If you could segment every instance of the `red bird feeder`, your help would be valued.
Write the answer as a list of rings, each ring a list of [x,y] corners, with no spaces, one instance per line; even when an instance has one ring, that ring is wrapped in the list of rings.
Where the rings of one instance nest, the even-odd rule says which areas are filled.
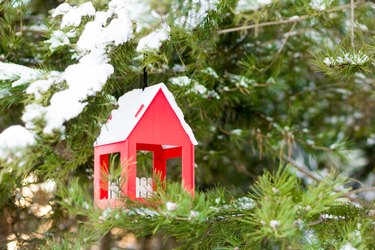
[[[102,127],[101,132],[95,143],[94,172],[94,202],[100,208],[123,206],[119,196],[120,191],[124,195],[133,200],[142,200],[153,196],[153,179],[159,176],[163,182],[166,177],[166,164],[168,159],[181,158],[182,168],[182,183],[185,189],[193,195],[194,191],[194,147],[197,142],[189,125],[185,122],[183,114],[171,93],[164,84],[162,83],[143,89],[136,89],[129,92],[119,98],[119,108],[112,111],[112,115],[106,124]],[[149,151],[153,153],[152,178],[137,176],[137,151]],[[119,164],[121,168],[121,181],[111,180],[109,172],[110,158],[114,155],[119,156]]]

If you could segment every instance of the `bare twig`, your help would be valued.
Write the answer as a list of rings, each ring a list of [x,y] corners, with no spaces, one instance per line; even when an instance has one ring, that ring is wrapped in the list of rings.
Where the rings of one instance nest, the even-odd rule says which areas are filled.
[[[375,191],[375,187],[365,187],[357,189],[351,191],[347,193],[347,195],[358,194],[356,193],[366,192]]]
[[[283,40],[281,45],[278,51],[277,50],[277,54],[280,54],[286,44],[287,41],[291,35],[297,23],[296,21],[292,26],[289,32],[285,34],[285,36],[284,40]]]
[[[282,160],[283,160],[289,163],[293,166],[300,172],[306,176],[316,181],[321,181],[321,179],[317,177],[314,173],[308,170],[304,167],[302,166],[292,159],[286,156],[283,155],[281,156]]]
[[[355,15],[354,11],[355,5],[355,1],[353,0],[350,1],[351,13],[351,45],[353,49],[354,47],[354,35]]]

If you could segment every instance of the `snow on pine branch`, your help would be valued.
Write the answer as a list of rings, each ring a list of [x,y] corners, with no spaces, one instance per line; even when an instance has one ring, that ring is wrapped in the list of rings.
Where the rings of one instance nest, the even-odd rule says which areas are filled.
[[[137,48],[136,47],[137,52],[143,53],[145,52],[158,50],[161,46],[162,42],[169,40],[170,26],[164,23],[163,23],[160,28],[152,32],[146,36],[140,39]]]
[[[10,63],[0,63],[0,80],[13,82],[12,87],[24,84],[30,84],[26,89],[26,93],[35,97],[26,103],[22,118],[25,125],[23,129],[24,135],[28,132],[28,138],[32,138],[40,124],[46,124],[41,128],[45,134],[50,134],[56,131],[64,131],[64,123],[76,117],[83,111],[87,104],[87,98],[101,92],[108,79],[114,73],[114,69],[107,54],[115,47],[131,41],[135,37],[139,38],[137,53],[157,52],[165,41],[170,39],[170,27],[165,21],[167,16],[161,16],[153,10],[147,1],[137,0],[113,0],[108,2],[108,9],[97,11],[90,1],[77,6],[73,6],[67,3],[63,3],[50,12],[52,17],[61,19],[61,23],[58,29],[52,31],[49,39],[44,42],[49,44],[49,49],[53,51],[61,46],[70,45],[72,53],[72,59],[78,59],[76,63],[69,65],[61,72],[53,71],[48,72]],[[180,13],[179,21],[185,24],[196,26],[207,16],[209,11],[216,11],[218,0],[206,0],[202,1],[193,1],[193,5],[187,15]],[[203,85],[193,82],[188,92],[197,94],[207,98],[211,97],[219,99],[219,95],[213,90],[207,90]],[[57,85],[60,90],[53,93],[47,105],[41,105],[41,99],[52,87]],[[154,29],[142,38],[137,34],[145,28]],[[12,147],[17,145],[5,143],[3,147]],[[7,135],[6,130],[0,136]],[[44,119],[44,123],[37,122]],[[77,40],[76,44],[70,43]]]
[[[358,53],[350,52],[352,53],[345,53],[344,55],[335,57],[326,57],[323,62],[327,66],[332,67],[338,65],[363,65],[368,62],[370,61],[370,57],[361,51],[356,52]]]
[[[239,0],[236,7],[235,12],[237,13],[249,11],[255,11],[266,6],[271,4],[272,2],[272,0]]]
[[[3,131],[0,135],[0,158],[5,159],[10,163],[15,155],[18,159],[22,157],[22,150],[28,146],[34,145],[36,141],[35,142],[34,136],[31,132],[22,126],[18,125],[14,125],[9,127]]]
[[[91,16],[95,15],[95,9],[92,4],[91,2],[87,2],[77,7],[75,6],[71,6],[67,3],[64,3],[60,5],[53,11],[51,15],[52,17],[56,17],[62,15],[61,28],[66,28],[64,27],[72,26],[76,27],[80,25],[82,17],[87,16]]]
[[[15,87],[21,85],[38,78],[42,72],[42,71],[37,70],[33,69],[20,65],[10,63],[6,63],[0,62],[0,81],[13,81],[12,86],[13,87]]]
[[[188,94],[192,93],[198,95],[199,95],[204,98],[211,98],[220,99],[220,95],[215,91],[213,90],[209,90],[204,86],[186,76],[180,76],[178,77],[174,77],[169,79],[169,80],[172,84],[183,88],[187,88],[186,94]]]
[[[182,5],[182,9],[188,9],[187,15],[182,15],[176,18],[174,24],[177,26],[184,27],[188,29],[193,29],[203,22],[203,21],[208,15],[209,11],[217,11],[217,5],[219,2],[219,0],[194,0],[192,1],[183,1]],[[172,1],[172,13],[179,13],[178,1]]]

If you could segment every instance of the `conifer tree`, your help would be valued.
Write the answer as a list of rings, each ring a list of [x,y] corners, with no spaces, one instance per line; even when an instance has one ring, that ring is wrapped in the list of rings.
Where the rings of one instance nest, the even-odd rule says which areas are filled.
[[[372,1],[354,0],[194,0],[160,1],[147,0],[43,1],[0,0],[0,197],[0,247],[56,249],[87,249],[101,241],[102,249],[125,242],[124,238],[136,235],[138,247],[144,239],[163,239],[164,248],[201,249],[370,249],[375,245],[373,200],[374,196],[375,136],[375,57],[374,48],[375,6]],[[199,143],[196,149],[196,193],[194,198],[181,187],[178,167],[170,169],[171,176],[165,188],[158,188],[148,206],[122,197],[127,205],[123,208],[100,210],[93,203],[93,144],[112,111],[118,107],[117,99],[130,90],[143,87],[143,69],[148,72],[148,85],[164,82],[174,95]]]

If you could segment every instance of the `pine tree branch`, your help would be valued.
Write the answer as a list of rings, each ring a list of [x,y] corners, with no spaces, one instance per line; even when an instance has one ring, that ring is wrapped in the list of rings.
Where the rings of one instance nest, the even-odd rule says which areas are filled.
[[[239,31],[252,29],[262,27],[278,25],[283,24],[296,23],[302,21],[306,19],[314,16],[318,16],[324,13],[330,13],[345,10],[351,8],[352,4],[347,4],[345,5],[337,6],[326,10],[326,11],[319,12],[315,14],[311,15],[306,15],[300,16],[297,18],[291,18],[274,21],[266,22],[257,24],[253,24],[249,25],[236,27],[220,30],[219,29],[218,34],[222,34]],[[359,1],[356,3],[354,3],[354,6],[358,6],[362,4],[366,3],[366,1]]]

